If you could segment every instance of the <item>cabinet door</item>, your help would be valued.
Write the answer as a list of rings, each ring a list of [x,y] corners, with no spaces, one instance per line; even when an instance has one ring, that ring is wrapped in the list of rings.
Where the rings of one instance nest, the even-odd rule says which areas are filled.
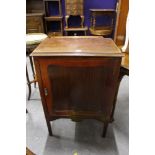
[[[111,113],[115,94],[116,90],[116,86],[118,78],[120,63],[120,59],[118,58],[87,58],[45,58],[40,58],[39,60],[40,66],[41,76],[43,83],[43,87],[45,91],[46,95],[45,96],[49,114],[52,116],[57,115],[61,115],[65,116],[72,115],[83,115],[100,116],[109,117]]]

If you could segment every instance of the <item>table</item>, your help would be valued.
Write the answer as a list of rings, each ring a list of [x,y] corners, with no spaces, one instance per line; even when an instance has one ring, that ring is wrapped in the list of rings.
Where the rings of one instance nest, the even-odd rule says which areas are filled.
[[[93,35],[102,36],[109,36],[113,33],[114,27],[115,23],[114,25],[114,21],[116,14],[116,10],[112,9],[90,9],[91,19],[90,25],[90,29],[89,29],[91,34]],[[102,25],[97,22],[97,17],[101,17],[100,16],[107,22],[103,24],[102,22]]]
[[[49,122],[61,118],[69,118],[75,121],[80,121],[83,119],[95,119],[103,122],[103,131],[102,136],[105,137],[108,125],[111,120],[114,105],[115,95],[117,92],[117,85],[118,81],[121,62],[123,55],[119,49],[115,44],[113,40],[101,37],[93,36],[84,36],[80,37],[77,36],[73,37],[59,37],[47,38],[35,49],[31,55],[34,59],[38,83],[42,101],[43,108],[50,137],[52,135],[52,131],[51,126]]]

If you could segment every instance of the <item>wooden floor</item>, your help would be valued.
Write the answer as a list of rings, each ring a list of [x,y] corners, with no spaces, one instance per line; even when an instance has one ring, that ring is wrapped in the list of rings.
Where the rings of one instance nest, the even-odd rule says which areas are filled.
[[[27,148],[26,149],[26,155],[36,155],[34,153]]]

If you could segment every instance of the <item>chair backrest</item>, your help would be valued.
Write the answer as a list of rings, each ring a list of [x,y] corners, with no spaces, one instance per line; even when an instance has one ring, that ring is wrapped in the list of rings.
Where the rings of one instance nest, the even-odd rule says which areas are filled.
[[[65,5],[66,15],[71,15],[75,16],[79,15],[83,15],[83,11],[84,1],[82,0],[73,0],[75,1],[69,0],[65,0]]]

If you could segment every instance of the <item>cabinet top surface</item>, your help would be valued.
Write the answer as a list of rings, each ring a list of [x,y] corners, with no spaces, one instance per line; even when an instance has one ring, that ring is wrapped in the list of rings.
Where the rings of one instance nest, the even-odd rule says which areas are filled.
[[[107,38],[91,36],[81,37],[76,36],[74,37],[57,37],[47,38],[41,43],[39,45],[33,52],[31,55],[32,56],[99,56],[122,57],[123,55],[112,39],[107,39]]]

